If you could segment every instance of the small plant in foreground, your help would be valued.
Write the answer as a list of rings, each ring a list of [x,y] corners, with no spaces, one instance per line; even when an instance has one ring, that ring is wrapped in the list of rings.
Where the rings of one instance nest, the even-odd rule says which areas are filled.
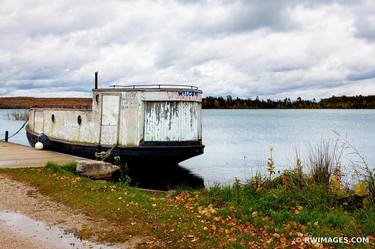
[[[361,192],[366,191],[367,197],[365,201],[364,199],[365,203],[367,201],[371,203],[375,203],[375,168],[371,168],[366,159],[358,150],[355,146],[348,141],[348,139],[342,136],[336,131],[333,132],[343,141],[343,143],[346,147],[346,149],[349,149],[353,152],[350,154],[356,155],[359,159],[359,161],[355,162],[351,162],[354,164],[355,172],[354,172],[357,177],[362,175],[362,180],[355,186],[355,192]],[[357,164],[362,166],[359,167],[361,168],[363,173],[359,172],[356,168]]]
[[[273,149],[273,147],[270,147],[270,156],[267,161],[267,170],[269,173],[270,179],[274,173],[275,175],[275,167],[272,155]]]
[[[367,183],[368,189],[368,198],[370,202],[375,203],[375,168],[372,169],[368,168],[366,169],[365,178],[365,182]]]
[[[324,186],[328,189],[330,185],[331,176],[335,168],[340,167],[341,163],[342,154],[345,147],[340,146],[337,140],[331,145],[331,141],[327,140],[328,141],[323,141],[318,145],[316,147],[312,147],[308,159],[311,179],[314,183],[318,184],[322,184]]]
[[[279,177],[282,185],[283,187],[288,189],[292,191],[298,191],[302,189],[307,186],[307,182],[306,177],[303,173],[302,164],[302,162],[297,152],[296,151],[295,162],[295,168],[290,170],[284,170]]]
[[[54,162],[50,161],[45,165],[44,169],[48,171],[47,172],[51,173],[62,172],[69,172],[75,174],[76,174],[76,164],[75,162],[67,163],[69,164],[60,165]]]

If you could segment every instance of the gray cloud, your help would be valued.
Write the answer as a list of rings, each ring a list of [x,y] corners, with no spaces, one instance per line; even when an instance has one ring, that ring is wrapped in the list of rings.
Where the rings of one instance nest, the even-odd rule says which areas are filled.
[[[187,29],[190,33],[195,33],[201,36],[207,36],[216,35],[225,36],[235,33],[250,32],[261,28],[277,31],[295,28],[296,24],[289,15],[289,8],[293,8],[285,1],[226,1],[222,5],[213,7],[211,4],[200,5],[196,8],[197,14],[194,21],[188,24]]]
[[[35,95],[50,96],[49,92],[58,96],[90,95],[93,72],[100,71],[101,85],[106,86],[113,83],[193,83],[199,85],[207,95],[225,95],[229,94],[245,97],[261,96],[274,98],[286,96],[319,97],[351,93],[375,94],[375,89],[370,85],[374,77],[375,59],[374,26],[374,8],[369,1],[349,1],[345,2],[327,1],[218,1],[211,0],[193,1],[169,1],[165,0],[151,1],[122,1],[118,0],[100,1],[40,1],[1,0],[0,13],[0,95]]]
[[[356,27],[357,29],[355,35],[360,38],[364,38],[373,41],[375,40],[375,16],[372,16],[372,18],[368,17],[360,18],[356,21]]]
[[[356,74],[352,74],[348,75],[347,80],[352,81],[358,81],[370,79],[374,79],[375,77],[375,69],[374,71],[370,71],[362,73]]]
[[[375,6],[373,2],[371,1],[365,1],[361,6],[357,6],[352,10],[355,14],[354,21],[354,27],[355,31],[354,33],[356,37],[361,38],[367,40],[371,42],[375,41]]]

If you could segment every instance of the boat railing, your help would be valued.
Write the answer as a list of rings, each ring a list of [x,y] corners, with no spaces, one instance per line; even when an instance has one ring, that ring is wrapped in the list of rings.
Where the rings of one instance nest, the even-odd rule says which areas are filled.
[[[115,88],[137,89],[145,89],[143,88],[152,89],[173,88],[177,88],[177,89],[181,88],[186,89],[198,90],[199,88],[195,86],[191,85],[170,84],[149,84],[125,85],[121,85],[113,84],[115,85],[110,85],[110,87]]]

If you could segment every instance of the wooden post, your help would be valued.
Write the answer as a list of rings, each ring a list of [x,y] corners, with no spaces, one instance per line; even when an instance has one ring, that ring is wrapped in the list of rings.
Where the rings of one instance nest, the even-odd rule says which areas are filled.
[[[9,136],[9,135],[8,131],[5,131],[5,142],[8,142]]]
[[[95,88],[93,89],[98,89],[98,72],[95,72]]]

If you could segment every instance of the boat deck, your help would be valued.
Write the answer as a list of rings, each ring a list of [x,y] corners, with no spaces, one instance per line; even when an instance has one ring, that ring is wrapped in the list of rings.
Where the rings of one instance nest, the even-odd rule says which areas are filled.
[[[6,142],[0,142],[0,168],[15,168],[38,167],[43,167],[48,161],[52,161],[60,164],[72,162],[78,160],[90,160],[88,159],[79,157],[56,152],[43,150],[37,150],[33,148],[17,144]]]

